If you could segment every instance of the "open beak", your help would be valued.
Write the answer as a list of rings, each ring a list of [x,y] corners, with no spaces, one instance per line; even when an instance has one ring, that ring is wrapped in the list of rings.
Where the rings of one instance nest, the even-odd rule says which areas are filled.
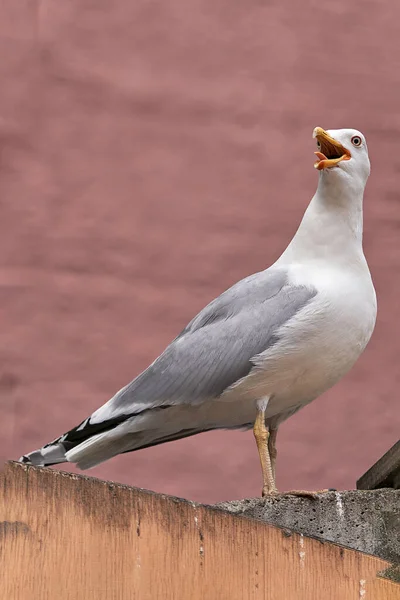
[[[340,162],[344,160],[351,160],[351,153],[340,143],[329,135],[325,130],[320,127],[316,127],[313,132],[313,138],[315,138],[319,144],[319,151],[314,152],[318,159],[314,164],[315,169],[321,170],[334,167]]]

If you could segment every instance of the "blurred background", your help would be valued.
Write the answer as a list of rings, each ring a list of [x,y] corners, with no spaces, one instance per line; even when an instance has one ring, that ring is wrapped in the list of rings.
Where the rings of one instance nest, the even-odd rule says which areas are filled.
[[[367,137],[373,170],[365,197],[365,250],[378,294],[379,316],[373,339],[355,368],[336,387],[285,423],[279,433],[278,485],[282,489],[354,488],[356,479],[399,438],[400,421],[398,392],[400,339],[399,299],[400,287],[400,90],[398,6],[395,2],[337,0],[333,3],[287,1],[161,0],[71,0],[67,2],[3,0],[0,11],[0,279],[1,343],[0,348],[1,456],[16,459],[76,425],[148,365],[203,306],[237,280],[274,262],[292,237],[317,184],[312,128],[359,128]],[[213,432],[111,459],[88,474],[206,502],[260,495],[261,471],[252,433]]]

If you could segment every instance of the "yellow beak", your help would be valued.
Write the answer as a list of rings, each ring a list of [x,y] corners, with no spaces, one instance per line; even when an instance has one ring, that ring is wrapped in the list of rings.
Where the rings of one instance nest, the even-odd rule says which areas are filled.
[[[340,162],[344,160],[351,160],[351,153],[339,142],[330,136],[325,130],[320,127],[316,127],[313,132],[313,138],[317,139],[319,146],[319,151],[314,153],[318,159],[314,164],[315,169],[321,170],[334,167]]]

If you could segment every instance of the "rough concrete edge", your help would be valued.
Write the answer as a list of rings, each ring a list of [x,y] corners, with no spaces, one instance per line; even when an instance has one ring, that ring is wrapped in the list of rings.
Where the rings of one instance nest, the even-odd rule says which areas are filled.
[[[400,584],[400,565],[393,564],[393,565],[382,571],[378,571],[377,576],[383,578],[388,579],[393,582]]]
[[[28,475],[29,471],[41,471],[54,473],[56,477],[61,477],[76,481],[90,481],[111,488],[115,487],[145,494],[149,496],[156,496],[170,500],[175,503],[182,503],[187,504],[193,507],[200,507],[205,508],[213,512],[228,514],[234,517],[251,521],[256,521],[270,527],[280,530],[284,536],[301,535],[317,541],[323,544],[328,544],[367,556],[372,556],[386,562],[389,566],[382,571],[377,572],[377,576],[389,579],[396,583],[400,583],[400,565],[394,564],[390,561],[375,554],[370,554],[361,550],[356,550],[348,546],[313,535],[306,535],[289,528],[277,525],[249,515],[227,510],[223,505],[230,502],[226,501],[213,505],[205,504],[193,501],[183,498],[160,493],[145,489],[116,482],[109,480],[105,480],[91,476],[78,474],[47,467],[38,467],[31,465],[24,464],[11,460],[3,463],[0,473],[8,467],[12,469],[20,469]]]
[[[374,548],[361,547],[347,542],[345,535],[343,539],[334,539],[319,535],[316,531],[296,527],[295,524],[279,517],[279,502],[286,502],[283,515],[287,514],[288,504],[289,494],[283,494],[277,497],[265,499],[258,498],[219,503],[214,507],[236,515],[258,520],[289,532],[301,534],[324,543],[330,543],[368,555],[376,557],[386,561],[388,565],[395,566],[400,565],[400,540],[392,547],[395,536],[386,542],[381,550],[376,544]],[[329,492],[314,498],[301,499],[308,504],[302,507],[302,515],[306,515],[308,506],[311,510],[313,503],[320,501],[324,504],[327,500],[332,501],[339,495],[358,497],[364,496],[387,494],[393,497],[396,504],[400,497],[400,490],[390,489],[364,490],[347,490],[339,492]],[[277,503],[278,518],[268,515]],[[267,514],[263,514],[263,504],[270,505],[265,509]],[[350,516],[349,527],[351,528],[352,521]],[[379,506],[374,509],[380,510]],[[296,497],[295,501],[300,500]]]

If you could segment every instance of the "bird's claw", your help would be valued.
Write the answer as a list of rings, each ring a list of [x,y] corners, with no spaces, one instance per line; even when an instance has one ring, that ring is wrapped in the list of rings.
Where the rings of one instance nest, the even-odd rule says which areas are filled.
[[[271,497],[275,497],[279,495],[279,491],[275,488],[272,489],[264,487],[262,490],[262,497],[265,498]]]

